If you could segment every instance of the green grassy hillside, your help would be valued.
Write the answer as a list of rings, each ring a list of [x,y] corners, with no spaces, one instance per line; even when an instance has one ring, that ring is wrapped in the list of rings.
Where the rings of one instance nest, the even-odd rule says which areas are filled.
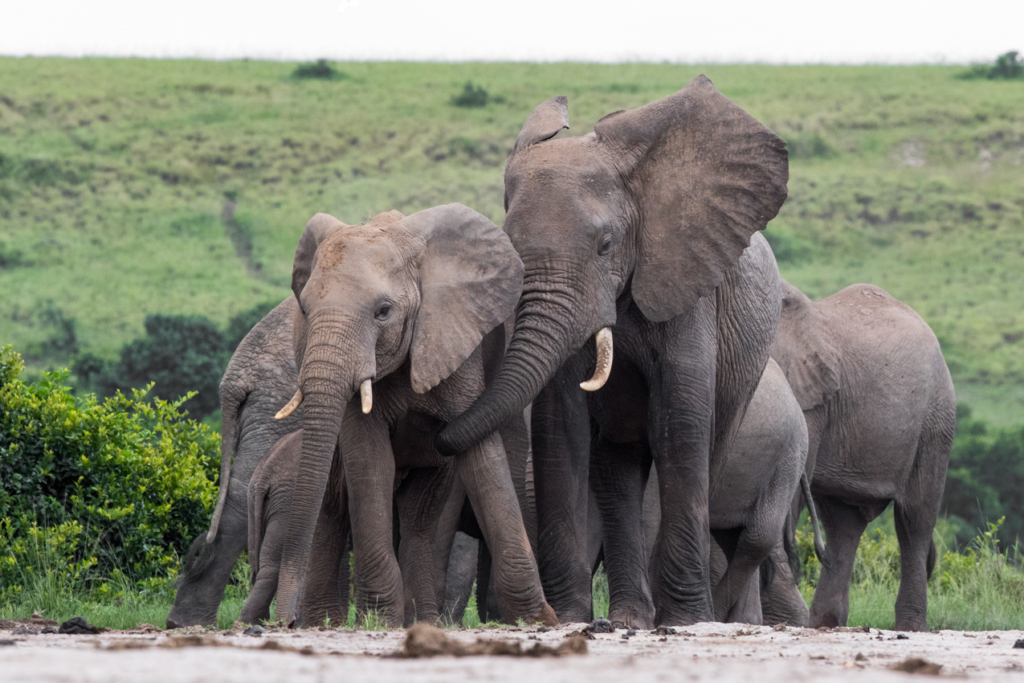
[[[792,152],[790,198],[768,230],[785,277],[816,298],[858,281],[878,284],[917,309],[939,334],[961,398],[975,406],[975,415],[1002,424],[1024,422],[1024,83],[957,79],[963,67],[821,67],[529,64],[341,64],[346,77],[329,81],[293,81],[293,63],[4,58],[0,68],[0,342],[13,342],[37,369],[61,361],[68,345],[58,343],[73,318],[78,347],[112,357],[123,343],[140,335],[146,313],[201,313],[221,322],[252,305],[287,295],[292,253],[307,218],[321,210],[352,223],[391,207],[407,212],[458,200],[501,222],[503,162],[527,113],[540,101],[557,94],[569,95],[572,134],[584,134],[606,112],[637,106],[676,91],[699,73],[786,139]],[[474,110],[451,106],[467,80],[504,99]]]

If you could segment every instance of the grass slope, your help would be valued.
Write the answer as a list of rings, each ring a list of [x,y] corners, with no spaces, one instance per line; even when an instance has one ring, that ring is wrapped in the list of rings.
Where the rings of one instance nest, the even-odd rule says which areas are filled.
[[[858,281],[880,285],[918,310],[939,334],[961,398],[974,405],[976,415],[1000,424],[1019,423],[1024,415],[1024,318],[1020,303],[1024,269],[1024,88],[1019,83],[956,79],[961,67],[851,67],[350,63],[338,65],[347,77],[330,81],[294,81],[292,63],[242,62],[2,58],[0,73],[0,342],[13,342],[37,368],[57,362],[43,351],[56,323],[40,311],[48,300],[77,321],[79,347],[110,356],[125,342],[139,335],[146,313],[203,313],[220,322],[256,303],[287,296],[293,248],[308,217],[325,210],[352,224],[391,207],[407,213],[441,203],[461,201],[501,223],[503,163],[525,117],[534,105],[556,94],[568,94],[574,135],[585,134],[603,114],[644,104],[677,90],[699,73],[787,140],[791,151],[790,198],[768,230],[785,277],[816,298]],[[505,101],[465,110],[449,103],[469,79]],[[233,216],[226,197],[236,200]]]

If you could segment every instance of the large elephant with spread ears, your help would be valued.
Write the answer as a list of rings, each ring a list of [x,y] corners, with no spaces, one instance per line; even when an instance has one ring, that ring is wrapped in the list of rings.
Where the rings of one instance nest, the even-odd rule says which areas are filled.
[[[436,542],[449,551],[459,518],[450,514],[447,528],[438,528],[444,506],[455,496],[459,509],[463,486],[489,547],[495,549],[495,588],[503,619],[558,623],[544,598],[536,563],[528,541],[498,428],[461,450],[451,462],[432,452],[404,453],[391,447],[394,434],[412,415],[429,430],[466,410],[484,389],[485,377],[481,340],[513,312],[522,287],[522,263],[505,234],[485,217],[457,203],[404,215],[388,211],[362,226],[349,226],[323,213],[309,221],[296,249],[291,287],[302,312],[295,324],[295,356],[299,363],[298,391],[280,415],[302,406],[302,444],[278,580],[277,617],[286,624],[294,622],[335,449],[341,452],[357,580],[357,611],[378,610],[388,624],[438,619],[438,577],[421,582],[419,595],[404,595],[403,576],[392,543],[392,493],[397,471],[407,471],[402,486],[424,487],[413,510],[397,504],[403,533],[402,562],[419,562],[415,575],[432,577]],[[407,529],[433,525],[407,537],[421,541],[406,548]],[[458,477],[445,479],[442,474],[453,467]]]
[[[777,264],[764,238],[757,234],[777,213],[787,195],[788,160],[784,142],[700,76],[677,93],[637,109],[607,115],[584,137],[554,138],[569,123],[566,97],[551,98],[532,111],[517,139],[505,170],[505,229],[526,269],[512,337],[502,367],[481,398],[437,435],[441,453],[459,453],[485,437],[533,400],[532,437],[538,523],[538,557],[545,594],[563,622],[591,619],[591,574],[586,555],[587,499],[591,476],[604,522],[604,554],[611,592],[610,618],[629,625],[686,624],[715,618],[709,580],[709,475],[720,452],[734,434],[766,364],[779,316],[781,295]],[[639,512],[652,457],[658,472],[662,516],[648,583]],[[591,469],[591,414],[598,424]],[[642,410],[620,404],[643,395]]]

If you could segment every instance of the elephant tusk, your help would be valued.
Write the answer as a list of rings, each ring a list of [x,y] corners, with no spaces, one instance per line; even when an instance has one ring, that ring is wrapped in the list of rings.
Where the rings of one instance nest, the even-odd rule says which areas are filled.
[[[296,392],[292,399],[275,415],[275,419],[278,420],[285,418],[292,414],[297,407],[303,402],[303,396],[301,388],[296,391]]]
[[[580,387],[586,391],[595,391],[603,387],[609,378],[613,359],[613,341],[611,328],[605,327],[596,334],[597,360],[594,374],[591,379],[580,384]]]
[[[372,384],[370,379],[365,379],[360,386],[360,393],[362,410],[363,414],[368,414],[371,412],[373,403]]]

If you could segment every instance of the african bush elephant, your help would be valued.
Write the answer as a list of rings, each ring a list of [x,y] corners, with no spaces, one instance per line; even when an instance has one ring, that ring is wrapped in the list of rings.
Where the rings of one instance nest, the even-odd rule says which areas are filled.
[[[709,524],[714,538],[713,555],[712,580],[716,621],[761,624],[763,619],[758,583],[761,579],[759,569],[767,560],[771,570],[765,578],[774,584],[773,572],[782,571],[791,577],[782,546],[785,526],[794,496],[807,481],[804,471],[807,453],[807,431],[801,409],[782,371],[774,360],[769,360],[734,439],[721,455],[723,461],[711,481]],[[776,612],[770,616],[772,622],[806,626],[808,612],[795,583],[776,585]],[[654,553],[653,536],[659,525],[657,474],[652,472],[645,496],[643,518],[648,557]],[[811,506],[812,518],[817,533],[817,514]],[[786,605],[791,613],[779,614]],[[820,549],[820,535],[816,533],[815,539]],[[774,567],[780,557],[784,566]]]
[[[179,579],[174,605],[167,619],[167,628],[215,624],[219,605],[235,564],[247,541],[246,499],[248,482],[258,463],[279,438],[300,428],[301,413],[297,413],[284,420],[274,420],[274,415],[296,391],[298,372],[293,350],[293,329],[299,303],[290,296],[269,313],[247,334],[232,356],[220,385],[220,396],[222,411],[220,491],[210,530],[195,539],[188,550],[184,571]]]
[[[248,548],[252,578],[252,589],[241,611],[240,620],[246,623],[258,623],[269,619],[271,603],[277,590],[281,555],[288,526],[288,516],[294,500],[296,475],[302,452],[302,429],[280,439],[270,450],[254,471],[248,489]],[[342,493],[345,486],[339,455],[334,453],[329,479],[336,485],[327,487],[317,523],[314,543],[317,550],[311,557],[311,565],[306,572],[306,590],[302,590],[301,620],[304,625],[322,624],[327,621],[344,623],[348,616],[349,559],[347,549],[349,531]]]
[[[866,525],[893,502],[901,559],[901,581],[895,608],[897,630],[925,630],[927,609],[927,579],[935,560],[932,535],[940,505],[955,426],[955,399],[952,381],[934,333],[912,309],[876,286],[855,284],[816,303],[784,281],[782,319],[771,353],[783,369],[806,418],[809,440],[807,470],[811,475],[811,491],[825,528],[826,552],[810,615],[813,627],[845,625],[849,611],[849,582],[857,547]]]
[[[299,389],[280,415],[303,405],[303,440],[277,590],[277,617],[286,625],[294,622],[335,447],[340,450],[345,476],[357,580],[357,611],[377,610],[388,624],[438,619],[437,581],[424,581],[413,595],[405,595],[400,567],[392,546],[392,490],[396,469],[409,469],[402,484],[421,490],[416,507],[397,505],[401,530],[424,528],[426,532],[407,534],[427,545],[407,548],[403,532],[399,556],[405,561],[432,564],[435,541],[449,550],[456,526],[437,528],[448,499],[467,494],[489,546],[497,550],[496,590],[504,619],[558,623],[554,613],[545,601],[534,556],[528,543],[498,429],[451,460],[429,453],[400,455],[392,451],[391,432],[410,415],[434,424],[453,419],[483,391],[485,378],[480,345],[484,335],[510,316],[522,288],[522,264],[505,235],[484,216],[453,203],[405,216],[392,210],[361,226],[349,226],[326,214],[317,214],[307,225],[296,250],[291,286],[303,313],[296,321],[295,356],[299,361]],[[433,566],[417,568],[416,576],[433,576]]]
[[[585,547],[588,485],[592,483],[605,524],[605,561],[612,595],[611,618],[637,628],[711,620],[714,612],[708,576],[709,531],[708,508],[709,473],[719,466],[718,454],[733,435],[764,368],[779,316],[779,278],[774,256],[759,231],[774,217],[787,195],[788,163],[784,142],[717,91],[708,79],[700,76],[682,90],[650,105],[602,118],[591,135],[551,140],[568,122],[566,97],[553,98],[539,105],[527,119],[505,168],[506,232],[525,263],[524,287],[503,368],[481,398],[437,435],[441,453],[456,453],[477,442],[533,401],[532,432],[538,520],[538,557],[545,594],[562,621],[591,619],[591,582]],[[652,456],[660,478],[662,518],[648,587],[639,514]],[[640,402],[643,419],[629,422],[618,418]],[[594,377],[584,383],[595,364],[595,350],[584,343],[596,333],[597,349]],[[600,427],[591,456],[591,413]],[[619,351],[612,366],[612,331]]]

